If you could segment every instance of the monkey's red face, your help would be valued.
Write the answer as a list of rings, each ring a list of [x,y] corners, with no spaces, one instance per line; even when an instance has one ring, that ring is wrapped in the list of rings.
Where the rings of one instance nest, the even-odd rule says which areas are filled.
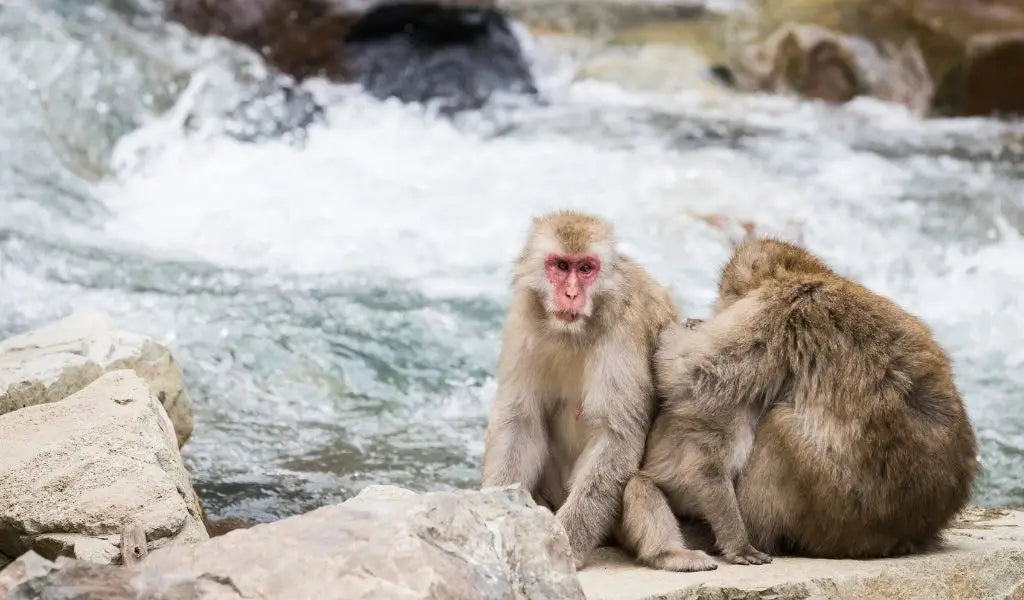
[[[589,288],[596,281],[602,264],[596,255],[588,254],[552,254],[547,255],[545,262],[545,272],[547,279],[552,286],[552,299],[551,313],[554,318],[564,323],[574,323],[589,316]]]

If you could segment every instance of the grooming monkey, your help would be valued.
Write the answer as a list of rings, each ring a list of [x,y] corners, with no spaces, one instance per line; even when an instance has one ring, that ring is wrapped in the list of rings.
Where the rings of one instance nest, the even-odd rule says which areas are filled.
[[[620,512],[623,487],[639,466],[655,404],[651,362],[657,337],[663,326],[677,317],[668,291],[654,281],[637,263],[615,251],[612,227],[602,219],[575,212],[557,212],[534,220],[514,272],[514,298],[504,330],[498,368],[498,389],[486,433],[483,472],[484,487],[518,484],[531,491],[538,502],[551,508],[567,533],[579,568],[589,552],[610,535]]]
[[[762,551],[832,558],[863,558],[899,555],[926,548],[939,539],[941,530],[967,502],[978,464],[975,437],[953,378],[950,359],[934,340],[927,326],[892,302],[833,272],[812,254],[792,244],[771,240],[750,240],[740,245],[723,271],[712,318],[688,328],[677,324],[663,330],[654,363],[663,406],[652,427],[642,468],[629,482],[624,493],[623,540],[648,567],[676,570],[675,559],[685,548],[675,515],[706,520],[725,561],[758,565],[771,559]]]

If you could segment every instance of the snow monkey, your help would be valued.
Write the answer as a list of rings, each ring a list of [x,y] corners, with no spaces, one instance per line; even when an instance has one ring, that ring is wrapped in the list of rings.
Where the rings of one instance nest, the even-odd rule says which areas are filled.
[[[653,280],[635,261],[615,251],[612,226],[597,217],[574,212],[558,212],[534,219],[525,246],[517,260],[513,277],[514,297],[504,329],[497,373],[498,387],[485,438],[483,481],[484,487],[518,484],[531,491],[537,502],[553,510],[567,534],[579,569],[590,551],[609,537],[620,513],[623,487],[639,467],[655,404],[652,377],[652,358],[659,331],[677,315],[668,291]]]
[[[624,492],[623,540],[647,566],[675,570],[685,546],[674,516],[696,518],[709,524],[722,557],[733,564],[762,564],[771,559],[761,551],[831,558],[863,558],[893,556],[925,549],[939,540],[940,532],[967,502],[977,468],[976,440],[952,375],[951,361],[923,322],[892,302],[839,275],[812,254],[792,244],[767,239],[742,242],[721,274],[718,299],[711,318],[694,326],[670,325],[662,333],[655,359],[656,380],[664,403],[651,428],[644,463]]]

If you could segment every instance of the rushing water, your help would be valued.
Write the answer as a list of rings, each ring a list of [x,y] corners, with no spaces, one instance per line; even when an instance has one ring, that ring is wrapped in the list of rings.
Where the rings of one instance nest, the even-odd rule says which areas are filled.
[[[304,86],[327,106],[303,140],[290,137],[247,143],[230,134],[247,125],[226,114],[263,76],[259,62],[223,43],[198,40],[153,18],[143,2],[75,3],[41,1],[0,6],[0,252],[0,335],[22,331],[84,306],[100,307],[171,346],[183,367],[196,412],[196,430],[184,453],[209,513],[271,519],[342,499],[370,482],[390,482],[423,490],[476,484],[513,256],[532,215],[558,207],[581,207],[614,220],[623,246],[669,286],[684,311],[699,317],[710,305],[717,271],[748,220],[761,232],[800,240],[840,269],[922,315],[956,359],[956,374],[982,442],[983,472],[975,502],[1024,505],[1024,237],[1024,125],[989,120],[919,121],[895,107],[861,100],[839,109],[773,97],[704,98],[697,94],[655,95],[572,78],[575,59],[540,44],[530,50],[546,103],[497,106],[450,122],[421,108],[374,100],[352,87],[313,82]]]

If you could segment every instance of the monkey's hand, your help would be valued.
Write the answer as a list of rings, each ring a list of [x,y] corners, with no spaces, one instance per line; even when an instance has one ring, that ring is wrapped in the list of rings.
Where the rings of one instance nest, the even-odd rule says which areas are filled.
[[[690,330],[694,329],[703,323],[705,321],[702,319],[687,318],[683,322],[683,327]]]
[[[723,559],[733,564],[746,565],[758,565],[767,564],[772,562],[772,557],[768,554],[759,551],[749,544],[746,547],[734,552],[728,551],[723,551],[722,556]]]
[[[587,535],[584,528],[579,524],[571,522],[573,519],[569,516],[569,511],[561,510],[556,513],[556,518],[569,538],[570,545],[574,560],[575,568],[578,570],[582,569],[586,562],[586,556],[590,543],[586,539]]]

